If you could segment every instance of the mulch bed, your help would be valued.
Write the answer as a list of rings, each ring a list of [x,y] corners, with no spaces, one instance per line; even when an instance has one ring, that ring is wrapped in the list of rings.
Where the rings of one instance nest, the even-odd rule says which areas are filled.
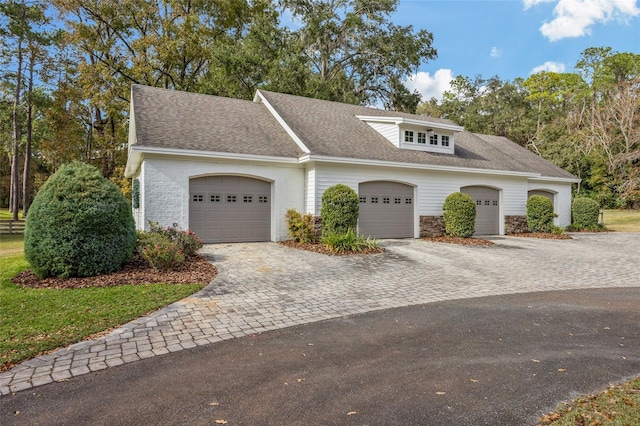
[[[492,246],[496,244],[491,241],[478,238],[465,238],[449,236],[442,236],[440,237],[425,237],[421,238],[422,240],[439,243],[445,243],[462,245],[479,246]]]
[[[564,234],[557,234],[537,232],[523,232],[525,233],[509,234],[507,236],[532,238],[545,239],[568,240],[572,239],[572,237],[568,235]]]
[[[39,280],[30,270],[25,270],[11,280],[16,284],[23,287],[57,289],[70,289],[124,285],[152,284],[157,283],[181,284],[200,283],[209,283],[217,276],[217,269],[202,256],[196,255],[172,270],[166,271],[157,271],[140,259],[135,259],[121,270],[109,274],[92,277],[55,278],[51,277]]]
[[[377,249],[366,249],[362,251],[358,252],[351,252],[351,251],[340,253],[335,253],[330,251],[325,244],[317,243],[300,243],[290,240],[278,242],[282,245],[293,248],[298,249],[329,255],[348,255],[371,254],[375,254],[380,253],[384,251],[384,249],[380,247]]]

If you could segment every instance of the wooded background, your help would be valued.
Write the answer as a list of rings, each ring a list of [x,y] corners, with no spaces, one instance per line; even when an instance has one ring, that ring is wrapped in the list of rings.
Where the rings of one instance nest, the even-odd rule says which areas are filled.
[[[575,191],[595,199],[604,207],[638,207],[640,203],[640,55],[595,46],[582,52],[574,73],[543,72],[512,81],[478,76],[458,76],[441,101],[421,99],[420,93],[408,91],[403,82],[437,54],[431,32],[393,24],[390,20],[399,0],[282,0],[278,2],[237,0],[76,0],[24,1],[10,0],[0,5],[0,146],[0,205],[15,213],[26,211],[38,187],[63,163],[77,160],[94,164],[128,195],[131,184],[123,175],[127,152],[128,100],[131,83],[251,100],[257,88],[342,102],[375,106],[451,119],[470,131],[506,136],[584,179]],[[301,25],[291,30],[280,23],[286,9]]]

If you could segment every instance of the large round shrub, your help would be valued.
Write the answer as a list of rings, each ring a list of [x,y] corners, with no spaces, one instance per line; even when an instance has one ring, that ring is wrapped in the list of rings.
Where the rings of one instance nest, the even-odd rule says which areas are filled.
[[[470,195],[461,192],[457,192],[449,195],[446,199],[443,205],[443,214],[445,225],[445,231],[447,235],[466,238],[472,236],[475,231],[476,205]]]
[[[600,209],[598,202],[592,199],[584,197],[574,198],[572,205],[572,223],[574,227],[581,228],[594,227],[598,225]]]
[[[322,220],[322,231],[323,235],[336,234],[346,234],[349,230],[355,231],[357,227],[357,223],[359,215],[359,199],[357,194],[354,190],[347,186],[342,184],[337,184],[325,190],[322,196],[321,216]]]
[[[548,198],[541,195],[532,195],[527,201],[527,223],[529,231],[534,232],[552,232],[554,225],[553,221],[555,216],[553,209],[553,202]]]
[[[136,240],[135,226],[130,205],[117,186],[104,178],[96,168],[82,163],[72,163],[63,166],[45,183],[35,197],[26,220],[24,252],[33,272],[40,277],[53,276],[61,277],[80,276],[93,276],[118,270],[131,259]]]

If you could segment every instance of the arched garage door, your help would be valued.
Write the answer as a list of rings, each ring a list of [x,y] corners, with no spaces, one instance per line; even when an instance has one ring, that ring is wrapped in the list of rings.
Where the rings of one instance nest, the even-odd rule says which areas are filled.
[[[414,234],[414,226],[413,187],[395,182],[376,181],[359,184],[360,209],[359,214],[359,232],[364,235],[379,238],[412,238]]]
[[[271,184],[261,180],[237,176],[210,176],[191,179],[190,184],[189,227],[206,243],[270,241]]]
[[[461,192],[468,194],[474,201],[476,205],[475,235],[494,235],[499,234],[499,192],[497,189],[480,186],[470,186],[461,188]]]

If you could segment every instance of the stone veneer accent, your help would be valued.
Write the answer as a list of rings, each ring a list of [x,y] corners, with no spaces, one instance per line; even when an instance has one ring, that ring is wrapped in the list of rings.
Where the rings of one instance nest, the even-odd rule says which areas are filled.
[[[505,215],[505,234],[517,234],[527,232],[528,228],[526,216],[516,215]]]
[[[420,237],[439,237],[444,235],[445,231],[445,224],[443,216],[420,216]]]

